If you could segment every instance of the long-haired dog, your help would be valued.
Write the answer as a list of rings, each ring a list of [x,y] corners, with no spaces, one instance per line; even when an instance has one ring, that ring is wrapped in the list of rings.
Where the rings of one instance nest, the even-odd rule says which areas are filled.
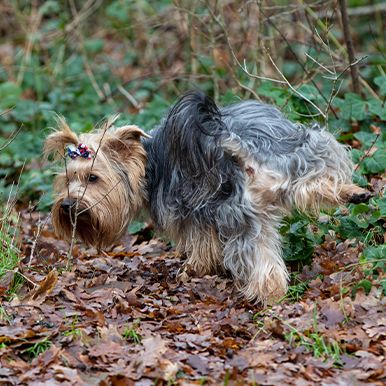
[[[288,275],[281,253],[280,236],[278,230],[282,217],[290,213],[293,208],[316,213],[321,207],[368,199],[368,191],[354,185],[351,180],[352,164],[346,147],[338,143],[330,133],[316,125],[310,128],[289,122],[275,107],[253,101],[246,101],[221,108],[201,92],[190,92],[182,97],[170,110],[159,126],[151,132],[151,138],[135,125],[108,129],[114,120],[108,122],[104,128],[78,136],[62,120],[60,130],[49,135],[45,143],[45,152],[59,154],[66,163],[65,170],[56,177],[55,189],[58,193],[52,212],[53,225],[58,236],[69,240],[75,235],[88,244],[101,248],[109,246],[118,240],[126,230],[128,224],[143,208],[147,209],[156,226],[177,243],[178,251],[187,257],[186,264],[200,275],[228,271],[247,299],[265,302],[278,298],[286,292]]]

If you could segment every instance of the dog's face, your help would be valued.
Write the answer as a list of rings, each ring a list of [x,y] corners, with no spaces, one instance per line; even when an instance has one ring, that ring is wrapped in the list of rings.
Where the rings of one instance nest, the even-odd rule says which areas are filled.
[[[68,241],[75,237],[80,239],[89,245],[101,248],[109,246],[118,240],[126,230],[128,223],[138,211],[142,205],[144,194],[143,190],[146,161],[146,153],[140,140],[140,136],[147,136],[144,132],[135,126],[127,126],[112,130],[105,130],[101,129],[93,133],[78,136],[69,128],[65,122],[61,120],[60,129],[46,138],[45,147],[46,154],[60,155],[64,162],[64,169],[57,175],[54,185],[54,189],[57,194],[52,210],[52,221],[56,235]]]

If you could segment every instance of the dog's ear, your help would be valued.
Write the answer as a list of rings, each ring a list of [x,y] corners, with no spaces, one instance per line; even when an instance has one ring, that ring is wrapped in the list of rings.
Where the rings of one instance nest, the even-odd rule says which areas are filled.
[[[49,135],[46,139],[44,143],[44,155],[46,159],[51,155],[53,156],[53,159],[63,158],[65,155],[65,151],[66,145],[71,144],[77,146],[79,142],[78,136],[73,132],[62,117],[58,117],[57,120],[58,126],[58,130]]]
[[[139,142],[141,137],[152,138],[138,127],[134,125],[130,125],[117,128],[112,132],[110,132],[103,144],[103,147],[108,150],[114,150],[118,152],[124,152],[128,150],[135,144]]]

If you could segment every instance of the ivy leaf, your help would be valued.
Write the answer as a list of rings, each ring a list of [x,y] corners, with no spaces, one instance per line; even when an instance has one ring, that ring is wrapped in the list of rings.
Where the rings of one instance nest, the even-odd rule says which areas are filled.
[[[362,99],[359,95],[352,93],[347,93],[344,98],[345,99],[336,98],[334,103],[340,110],[342,119],[347,119],[356,120],[358,121],[366,119],[367,102]]]
[[[138,221],[134,221],[129,225],[128,229],[129,233],[134,235],[135,234],[139,233],[146,228],[146,224],[143,222]]]
[[[102,51],[104,46],[104,41],[101,39],[89,39],[84,42],[84,46],[86,51],[92,54],[95,54]]]
[[[363,160],[362,167],[364,168],[365,172],[372,174],[382,173],[385,171],[386,159],[386,154],[384,149],[379,149],[371,156]]]
[[[368,182],[366,178],[361,174],[357,171],[354,171],[353,174],[352,179],[353,177],[353,182],[357,185],[361,186],[362,187],[366,187],[368,186]]]
[[[14,106],[18,101],[22,92],[22,91],[19,86],[12,82],[5,82],[1,84],[0,85],[0,111]]]
[[[377,116],[383,120],[386,120],[386,108],[385,108],[380,100],[373,98],[368,100],[369,111],[373,114]]]
[[[374,83],[379,87],[379,91],[382,96],[385,96],[386,94],[386,76],[384,75],[374,78]]]
[[[386,269],[386,244],[381,245],[369,247],[364,250],[362,256],[362,258],[369,262],[373,260],[374,262],[374,268],[381,268],[385,273]]]
[[[354,137],[357,139],[366,147],[370,147],[374,142],[376,138],[376,135],[372,133],[361,131],[356,133],[355,132]]]
[[[386,197],[382,197],[377,203],[380,211],[380,217],[385,218],[386,218]]]

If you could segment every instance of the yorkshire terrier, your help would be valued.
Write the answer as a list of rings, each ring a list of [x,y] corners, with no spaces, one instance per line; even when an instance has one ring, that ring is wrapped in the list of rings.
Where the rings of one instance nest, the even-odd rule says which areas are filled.
[[[109,120],[103,128],[77,136],[62,119],[59,130],[48,136],[45,142],[45,154],[58,154],[65,164],[64,171],[56,177],[54,188],[58,194],[52,210],[53,226],[58,236],[67,240],[78,237],[89,245],[105,248],[118,241],[127,229],[128,224],[143,208],[147,210],[158,229],[176,242],[178,251],[187,257],[185,264],[201,275],[228,271],[247,300],[257,300],[265,303],[280,298],[287,290],[288,273],[282,257],[280,237],[278,229],[282,218],[294,209],[316,213],[323,207],[368,200],[370,193],[351,182],[353,166],[347,148],[337,142],[333,135],[316,125],[309,128],[290,122],[275,107],[253,101],[245,101],[220,108],[207,96],[198,91],[188,93],[179,99],[159,125],[149,135],[136,126],[111,127],[115,118]]]

